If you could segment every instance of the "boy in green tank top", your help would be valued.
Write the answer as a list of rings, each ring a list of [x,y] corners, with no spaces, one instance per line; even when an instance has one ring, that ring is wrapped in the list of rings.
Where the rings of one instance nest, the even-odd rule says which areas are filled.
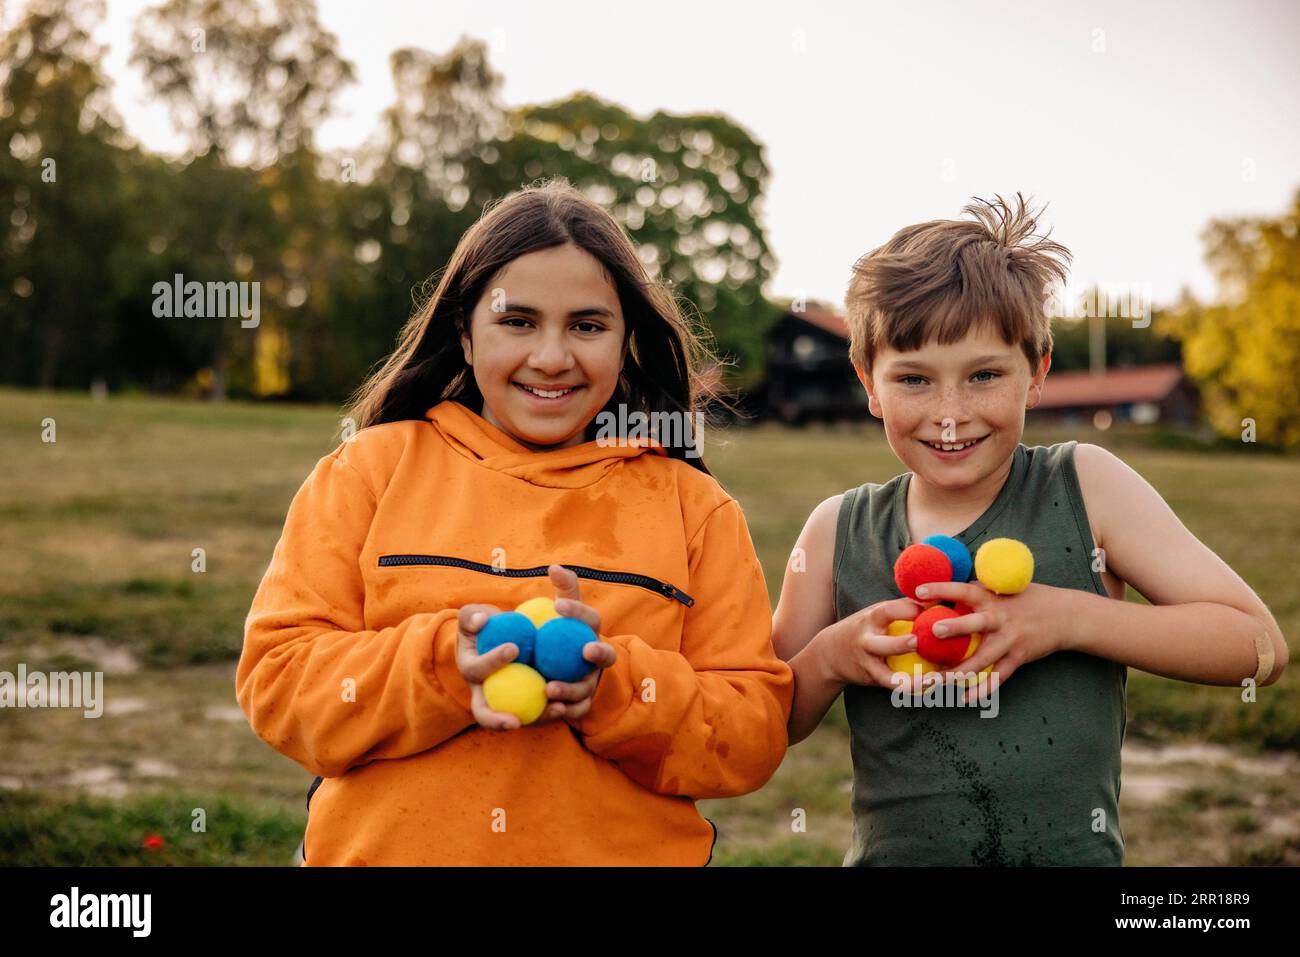
[[[1036,232],[1035,214],[1018,194],[1014,203],[976,201],[964,209],[971,219],[911,225],[857,262],[847,297],[851,358],[889,443],[908,471],[885,484],[866,484],[828,499],[812,512],[797,542],[773,620],[773,645],[795,672],[796,692],[788,728],[791,746],[810,734],[842,691],[851,732],[854,832],[845,865],[1122,865],[1124,846],[1117,812],[1127,667],[1185,681],[1219,685],[1272,684],[1286,665],[1288,649],[1274,618],[1251,588],[1188,530],[1144,478],[1102,447],[1072,442],[1030,449],[1021,443],[1026,410],[1037,405],[1050,364],[1051,330],[1045,307],[1051,284],[1065,280],[1069,250]],[[1034,583],[1017,595],[995,596],[976,582],[925,585],[924,601],[964,602],[973,612],[945,622],[946,637],[980,633],[983,641],[950,681],[993,667],[985,683],[920,690],[885,660],[915,649],[915,638],[887,634],[890,622],[915,618],[923,606],[899,594],[891,568],[904,547],[935,533],[956,537],[974,553],[989,538],[1010,537],[1027,543],[1035,557]],[[1149,606],[1124,601],[1126,583],[1148,599]]]

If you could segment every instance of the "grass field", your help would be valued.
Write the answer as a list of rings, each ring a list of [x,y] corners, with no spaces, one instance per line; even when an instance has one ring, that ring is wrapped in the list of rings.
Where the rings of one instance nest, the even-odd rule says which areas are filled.
[[[81,396],[0,391],[0,670],[102,669],[107,701],[104,717],[90,722],[71,710],[0,710],[0,864],[95,863],[288,864],[305,822],[303,802],[311,776],[253,736],[234,700],[233,679],[247,608],[278,536],[290,498],[315,463],[336,445],[337,420],[332,409],[121,398],[99,402]],[[1292,864],[1300,862],[1300,690],[1290,674],[1246,707],[1234,689],[1194,686],[1131,674],[1122,812],[1130,864]],[[1154,484],[1190,528],[1256,587],[1292,641],[1300,630],[1295,541],[1300,528],[1300,459],[1243,451],[1209,453],[1164,447],[1142,435],[1035,431],[1025,436],[1030,445],[1077,437],[1107,444]],[[775,604],[788,553],[809,511],[823,498],[866,481],[884,481],[900,469],[879,432],[865,425],[793,430],[765,426],[708,435],[709,467],[744,506]],[[839,864],[850,833],[847,729],[838,704],[813,736],[793,749],[768,787],[740,799],[700,803],[720,829],[714,864]],[[789,808],[807,811],[807,833],[791,834]],[[54,419],[57,442],[42,442],[42,422]],[[203,549],[206,572],[192,572],[195,549]],[[147,851],[140,844],[153,833],[163,846]]]

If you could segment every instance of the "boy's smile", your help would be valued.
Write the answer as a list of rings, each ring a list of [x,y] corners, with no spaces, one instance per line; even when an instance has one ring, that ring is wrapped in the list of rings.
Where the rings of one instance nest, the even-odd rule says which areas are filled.
[[[871,412],[883,420],[889,445],[927,491],[979,497],[995,495],[1023,434],[1025,411],[1038,403],[1051,356],[1043,358],[1037,370],[1031,370],[1022,347],[1004,342],[989,324],[974,327],[963,339],[947,345],[931,340],[915,350],[903,352],[882,344],[875,357],[870,374],[861,376],[871,398]]]
[[[978,438],[959,440],[952,442],[946,442],[941,439],[932,441],[922,440],[939,458],[946,460],[956,460],[964,457],[973,452],[975,446],[985,440],[989,436],[985,435]]]
[[[492,278],[471,315],[469,334],[461,337],[462,346],[484,401],[482,417],[533,450],[570,447],[584,442],[584,430],[611,398],[622,369],[625,324],[618,295],[599,260],[575,245],[568,244],[519,256]]]

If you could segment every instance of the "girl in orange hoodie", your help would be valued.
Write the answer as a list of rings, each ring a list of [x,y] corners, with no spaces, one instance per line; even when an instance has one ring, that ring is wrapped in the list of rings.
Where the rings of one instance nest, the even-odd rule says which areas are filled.
[[[705,865],[717,832],[696,810],[695,800],[744,794],[763,786],[783,758],[793,685],[790,668],[772,651],[769,594],[740,508],[703,466],[694,412],[708,392],[699,369],[704,352],[668,291],[648,278],[628,237],[608,213],[565,183],[553,183],[510,194],[463,236],[433,296],[403,329],[397,349],[359,392],[351,411],[357,432],[319,463],[291,503],[282,536],[252,604],[236,680],[237,699],[258,736],[314,774],[304,848],[307,865]],[[548,682],[546,710],[529,725],[486,706],[482,682],[519,654],[512,643],[478,656],[475,636],[487,618],[531,598],[553,596],[558,613],[586,621],[600,638],[583,649],[594,669],[582,682]],[[658,440],[645,436],[647,421],[660,426]]]

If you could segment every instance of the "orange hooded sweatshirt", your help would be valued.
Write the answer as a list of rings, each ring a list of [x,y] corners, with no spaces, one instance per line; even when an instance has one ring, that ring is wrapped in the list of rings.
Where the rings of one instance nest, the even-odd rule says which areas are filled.
[[[461,404],[446,400],[421,419],[364,428],[318,464],[290,505],[285,527],[251,607],[235,683],[238,701],[258,737],[323,779],[310,798],[305,863],[313,865],[703,865],[710,859],[715,831],[696,809],[694,800],[740,795],[763,786],[784,757],[794,680],[771,646],[771,613],[765,582],[740,507],[712,478],[651,444],[531,451]],[[601,639],[615,646],[618,661],[602,673],[589,712],[572,725],[562,720],[502,733],[478,728],[470,710],[470,692],[455,663],[459,608],[483,602],[507,611],[532,596],[555,597],[545,569],[552,562],[575,567],[583,599],[602,615]]]

